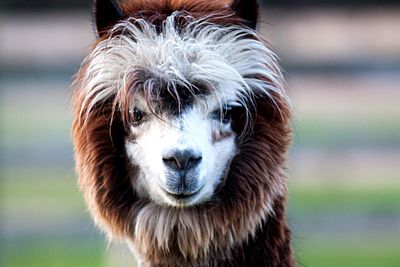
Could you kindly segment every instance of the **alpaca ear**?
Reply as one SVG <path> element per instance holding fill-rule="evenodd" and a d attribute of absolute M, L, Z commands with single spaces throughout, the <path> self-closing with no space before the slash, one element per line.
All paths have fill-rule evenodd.
<path fill-rule="evenodd" d="M 247 26 L 248 26 L 254 29 L 256 29 L 259 12 L 259 8 L 258 1 L 256 0 L 233 0 L 231 5 L 231 9 L 237 13 L 241 18 L 245 20 Z"/>
<path fill-rule="evenodd" d="M 93 9 L 94 17 L 96 28 L 98 35 L 100 35 L 106 30 L 117 23 L 117 21 L 124 19 L 124 15 L 118 4 L 117 4 L 115 0 L 94 0 L 94 5 Z"/>

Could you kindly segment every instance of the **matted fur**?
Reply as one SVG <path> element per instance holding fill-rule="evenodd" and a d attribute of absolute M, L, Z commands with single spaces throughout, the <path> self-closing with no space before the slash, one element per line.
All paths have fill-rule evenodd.
<path fill-rule="evenodd" d="M 117 24 L 97 41 L 92 52 L 84 62 L 75 80 L 74 103 L 75 113 L 73 125 L 77 169 L 80 187 L 97 225 L 111 237 L 124 240 L 131 244 L 142 264 L 151 266 L 294 266 L 290 245 L 290 233 L 285 224 L 284 205 L 286 190 L 286 177 L 283 170 L 287 149 L 290 142 L 290 107 L 284 88 L 284 81 L 274 55 L 256 31 L 244 26 L 243 21 L 230 10 L 226 1 L 168 1 L 125 1 L 122 7 L 126 14 L 130 14 L 130 19 Z M 199 81 L 208 88 L 206 94 L 222 100 L 228 94 L 235 94 L 241 104 L 247 107 L 247 116 L 242 116 L 236 123 L 238 153 L 227 168 L 227 176 L 220 185 L 212 201 L 195 206 L 182 208 L 161 206 L 148 199 L 139 197 L 132 186 L 137 171 L 127 158 L 124 143 L 127 133 L 124 117 L 131 98 L 138 86 L 145 84 L 147 95 L 152 99 L 160 93 L 154 85 L 159 79 L 169 82 L 174 90 L 170 93 L 179 97 L 179 86 L 191 90 L 196 90 Z M 169 11 L 185 9 L 174 13 Z M 245 123 L 251 118 L 251 124 Z"/>

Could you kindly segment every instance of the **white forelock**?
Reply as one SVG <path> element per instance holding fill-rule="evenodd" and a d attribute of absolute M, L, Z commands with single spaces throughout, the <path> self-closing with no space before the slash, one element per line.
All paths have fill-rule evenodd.
<path fill-rule="evenodd" d="M 199 83 L 212 87 L 213 94 L 221 104 L 228 101 L 236 101 L 245 107 L 252 102 L 252 96 L 257 92 L 270 96 L 274 92 L 286 98 L 284 90 L 284 80 L 275 55 L 260 38 L 257 32 L 251 29 L 233 25 L 229 26 L 223 26 L 207 22 L 207 18 L 199 19 L 188 18 L 189 22 L 185 28 L 177 30 L 175 19 L 179 12 L 175 12 L 166 19 L 163 25 L 162 32 L 158 33 L 154 25 L 142 19 L 130 19 L 119 23 L 113 27 L 109 38 L 100 42 L 86 59 L 83 64 L 88 66 L 84 80 L 85 86 L 85 101 L 83 107 L 88 106 L 85 112 L 89 113 L 92 107 L 102 101 L 118 94 L 125 85 L 130 73 L 136 70 L 140 70 L 150 74 L 147 85 L 153 85 L 152 79 L 163 79 L 174 89 L 179 85 L 193 85 Z"/>

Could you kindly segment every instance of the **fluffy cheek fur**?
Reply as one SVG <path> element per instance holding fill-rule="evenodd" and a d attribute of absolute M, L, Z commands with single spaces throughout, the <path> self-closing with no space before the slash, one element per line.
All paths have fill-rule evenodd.
<path fill-rule="evenodd" d="M 125 146 L 129 160 L 136 172 L 132 172 L 132 185 L 139 195 L 143 197 L 148 197 L 158 204 L 165 204 L 175 206 L 179 206 L 180 204 L 168 197 L 165 191 L 170 178 L 168 175 L 169 171 L 168 167 L 163 163 L 163 155 L 175 150 L 189 150 L 194 151 L 203 158 L 196 170 L 196 175 L 195 180 L 197 188 L 201 189 L 199 193 L 188 205 L 192 205 L 211 200 L 217 186 L 221 183 L 229 168 L 230 162 L 234 156 L 236 151 L 236 146 L 234 140 L 235 135 L 232 131 L 230 124 L 225 124 L 208 116 L 209 112 L 205 111 L 198 107 L 195 107 L 173 119 L 152 117 L 146 120 L 140 125 L 130 127 L 132 137 L 126 139 Z"/>

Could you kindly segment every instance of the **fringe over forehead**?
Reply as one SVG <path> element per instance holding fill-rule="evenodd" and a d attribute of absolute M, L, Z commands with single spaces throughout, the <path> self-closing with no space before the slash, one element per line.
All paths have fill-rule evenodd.
<path fill-rule="evenodd" d="M 126 96 L 131 95 L 128 90 L 137 90 L 139 84 L 147 97 L 155 99 L 162 89 L 166 89 L 178 99 L 181 93 L 190 93 L 195 94 L 199 84 L 209 88 L 213 97 L 222 105 L 227 101 L 234 101 L 246 107 L 253 102 L 253 96 L 259 94 L 270 97 L 274 103 L 273 95 L 278 96 L 281 100 L 287 100 L 284 90 L 284 80 L 274 54 L 265 44 L 255 30 L 246 27 L 235 25 L 220 25 L 209 21 L 223 20 L 231 15 L 211 15 L 198 19 L 193 17 L 182 11 L 175 11 L 164 21 L 160 30 L 157 26 L 143 19 L 130 18 L 115 25 L 109 32 L 108 36 L 98 42 L 93 51 L 85 60 L 83 64 L 84 73 L 83 80 L 85 100 L 82 106 L 81 115 L 87 115 L 95 105 L 113 99 L 117 105 L 126 102 Z M 167 88 L 159 88 L 160 81 L 164 81 Z M 145 74 L 138 77 L 138 73 Z"/>

